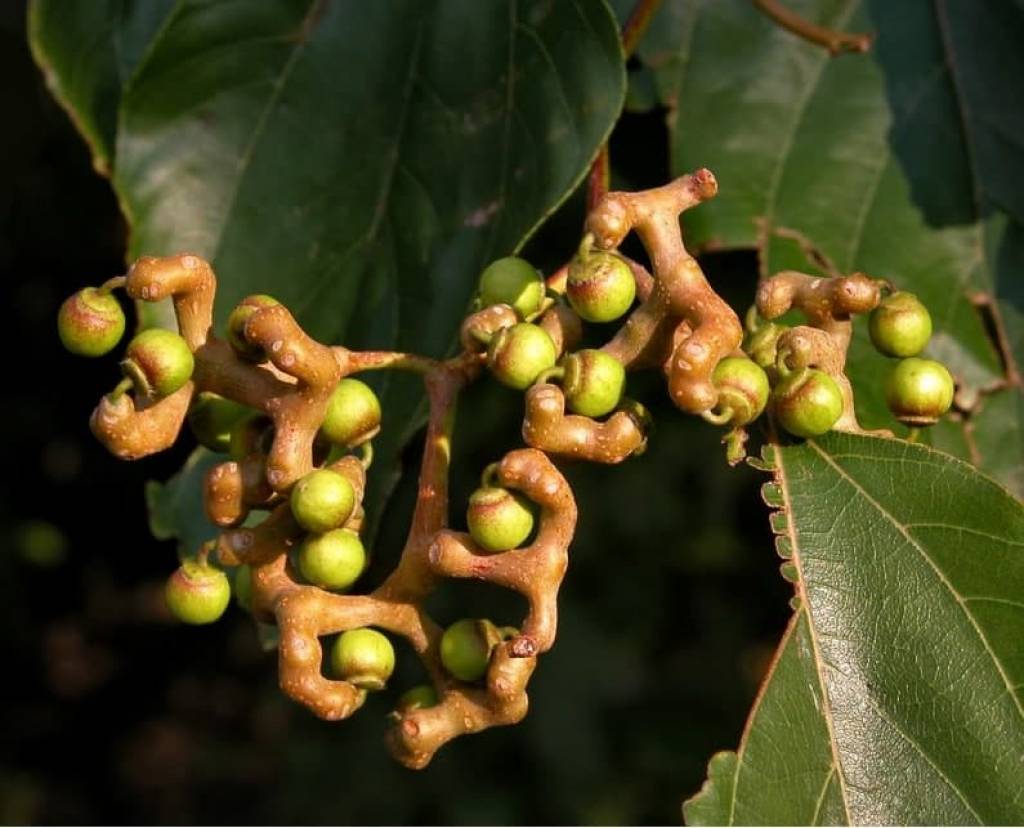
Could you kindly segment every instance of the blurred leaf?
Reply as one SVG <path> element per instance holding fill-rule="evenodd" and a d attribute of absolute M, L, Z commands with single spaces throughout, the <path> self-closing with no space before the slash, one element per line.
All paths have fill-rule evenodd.
<path fill-rule="evenodd" d="M 736 753 L 718 754 L 710 762 L 708 783 L 684 808 L 690 824 L 1018 824 L 1024 817 L 1024 654 L 1019 645 L 1024 629 L 1024 506 L 969 466 L 930 449 L 895 440 L 834 434 L 817 441 L 776 449 L 772 503 L 781 495 L 781 548 L 796 566 L 801 605 L 782 641 Z"/>
<path fill-rule="evenodd" d="M 248 293 L 269 292 L 288 305 L 309 333 L 323 342 L 442 355 L 450 348 L 482 265 L 517 248 L 578 184 L 621 109 L 626 84 L 616 21 L 601 0 L 560 3 L 390 0 L 372 3 L 327 3 L 322 0 L 272 0 L 268 2 L 180 2 L 149 44 L 122 97 L 112 180 L 133 230 L 129 258 L 190 250 L 211 260 L 218 274 L 217 323 Z M 368 495 L 372 510 L 393 485 L 393 463 L 401 447 L 420 424 L 423 398 L 420 382 L 387 378 L 376 383 L 388 420 L 375 448 L 379 468 Z M 56 54 L 45 57 L 65 88 L 74 74 L 63 42 L 51 37 Z M 110 25 L 78 0 L 78 16 L 96 29 L 76 36 L 96 43 Z M 150 33 L 137 29 L 134 52 Z"/>
<path fill-rule="evenodd" d="M 50 91 L 66 110 L 89 146 L 95 169 L 105 175 L 110 173 L 116 137 L 118 108 L 123 88 L 143 55 L 145 47 L 171 13 L 175 0 L 89 0 L 85 2 L 68 2 L 64 0 L 31 0 L 29 7 L 29 41 L 35 60 L 43 70 Z"/>
<path fill-rule="evenodd" d="M 180 471 L 164 483 L 151 481 L 146 484 L 145 495 L 149 513 L 150 531 L 159 540 L 179 539 L 181 551 L 187 554 L 195 553 L 203 543 L 215 537 L 218 533 L 217 527 L 207 519 L 203 502 L 203 481 L 207 472 L 224 458 L 203 448 L 197 448 L 190 456 Z"/>
<path fill-rule="evenodd" d="M 831 59 L 826 52 L 778 28 L 745 0 L 667 0 L 642 46 L 640 55 L 655 74 L 662 102 L 671 108 L 673 170 L 678 174 L 704 164 L 714 170 L 722 189 L 717 199 L 686 215 L 688 237 L 696 246 L 761 247 L 765 271 L 811 267 L 794 243 L 760 231 L 758 222 L 799 231 L 846 273 L 860 269 L 918 293 L 932 311 L 936 332 L 927 352 L 949 365 L 959 382 L 961 404 L 973 409 L 983 391 L 1015 398 L 989 409 L 1007 413 L 997 425 L 1009 456 L 1024 457 L 1020 388 L 1000 391 L 1007 373 L 969 296 L 989 296 L 1010 332 L 1010 358 L 1020 365 L 1024 356 L 1020 271 L 1007 263 L 1024 261 L 1019 224 L 998 221 L 995 209 L 1022 216 L 1019 187 L 1007 184 L 1024 164 L 1024 107 L 1012 104 L 1021 99 L 1022 54 L 1014 34 L 1024 30 L 1024 11 L 1011 5 L 982 9 L 963 2 L 864 3 L 847 0 L 795 0 L 786 4 L 808 18 L 836 29 L 879 32 L 871 54 Z M 857 390 L 857 411 L 865 427 L 895 427 L 883 403 L 881 376 L 887 369 L 860 326 L 850 352 L 849 372 Z M 1019 478 L 983 458 L 984 468 L 1024 495 Z"/>

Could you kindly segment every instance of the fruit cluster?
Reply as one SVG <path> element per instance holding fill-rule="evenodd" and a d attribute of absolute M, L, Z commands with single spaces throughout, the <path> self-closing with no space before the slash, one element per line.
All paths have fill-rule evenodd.
<path fill-rule="evenodd" d="M 520 257 L 501 258 L 482 271 L 475 307 L 461 326 L 461 352 L 443 361 L 410 354 L 329 347 L 309 338 L 285 307 L 265 294 L 247 297 L 230 313 L 224 340 L 212 333 L 215 277 L 208 263 L 193 255 L 138 259 L 127 274 L 69 298 L 58 314 L 60 338 L 73 352 L 96 357 L 113 349 L 124 333 L 125 317 L 111 291 L 122 287 L 134 301 L 172 300 L 180 333 L 149 329 L 132 339 L 121 365 L 124 378 L 92 414 L 92 431 L 115 455 L 134 460 L 170 446 L 186 422 L 202 445 L 226 456 L 204 479 L 204 508 L 220 535 L 184 559 L 165 587 L 168 608 L 185 623 L 208 624 L 224 614 L 233 588 L 240 606 L 279 630 L 279 681 L 284 692 L 327 720 L 346 718 L 386 685 L 396 665 L 391 636 L 403 637 L 419 657 L 430 680 L 397 698 L 388 740 L 399 761 L 422 768 L 441 745 L 458 735 L 520 720 L 527 711 L 526 686 L 539 656 L 554 645 L 558 595 L 576 522 L 575 498 L 552 457 L 617 463 L 645 449 L 650 418 L 641 404 L 624 396 L 629 371 L 660 369 L 676 407 L 727 427 L 729 461 L 743 458 L 747 427 L 768 408 L 779 425 L 796 436 L 818 435 L 832 428 L 857 430 L 851 390 L 843 372 L 853 314 L 871 312 L 871 337 L 882 352 L 903 357 L 890 381 L 889 405 L 909 424 L 931 422 L 951 404 L 952 382 L 942 366 L 915 358 L 931 334 L 927 311 L 909 294 L 882 295 L 885 285 L 860 274 L 826 280 L 787 271 L 763 282 L 745 330 L 731 308 L 714 292 L 682 241 L 678 215 L 717 193 L 712 173 L 702 170 L 651 191 L 608 193 L 591 209 L 582 242 L 569 264 L 547 280 Z M 368 558 L 361 536 L 365 482 L 382 406 L 370 387 L 352 375 L 385 368 L 422 374 L 430 407 L 412 524 L 395 570 L 372 591 L 359 589 Z M 524 394 L 524 443 L 485 468 L 465 512 L 466 533 L 448 528 L 448 466 L 455 405 L 461 389 L 485 373 Z M 424 610 L 424 601 L 444 578 L 477 578 L 520 592 L 530 608 L 518 628 L 469 617 L 441 627 Z M 653 262 L 653 272 L 616 252 L 622 240 L 635 230 Z M 600 347 L 579 349 L 585 323 L 617 324 L 616 332 Z M 791 309 L 804 313 L 808 324 L 789 328 L 775 320 Z"/>

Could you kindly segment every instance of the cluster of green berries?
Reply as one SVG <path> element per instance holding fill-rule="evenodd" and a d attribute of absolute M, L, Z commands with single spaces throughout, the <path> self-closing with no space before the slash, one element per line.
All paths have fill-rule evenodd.
<path fill-rule="evenodd" d="M 331 673 L 363 690 L 372 692 L 384 689 L 395 668 L 395 654 L 393 646 L 386 635 L 372 628 L 359 628 L 345 631 L 335 639 L 330 652 L 329 661 Z M 467 618 L 454 623 L 444 630 L 440 643 L 440 657 L 443 668 L 452 678 L 465 683 L 477 683 L 485 677 L 495 648 L 502 642 L 519 633 L 512 627 L 499 628 L 487 619 L 473 619 Z M 403 713 L 435 706 L 440 701 L 434 686 L 424 684 L 415 686 L 403 694 L 396 703 L 396 712 Z"/>
<path fill-rule="evenodd" d="M 726 385 L 732 385 L 751 401 L 770 400 L 777 422 L 789 433 L 799 437 L 812 437 L 824 434 L 835 426 L 844 411 L 843 393 L 837 381 L 823 370 L 807 367 L 792 369 L 786 364 L 786 356 L 778 354 L 778 339 L 788 328 L 784 325 L 768 321 L 748 335 L 743 347 L 751 360 L 731 358 L 721 361 L 713 376 L 724 397 Z M 916 296 L 908 292 L 894 292 L 883 299 L 869 316 L 869 332 L 872 343 L 881 354 L 901 359 L 887 376 L 885 394 L 887 405 L 899 421 L 911 426 L 932 425 L 949 409 L 953 401 L 954 383 L 948 370 L 939 362 L 918 357 L 931 338 L 932 324 L 929 312 Z M 768 371 L 778 378 L 769 396 Z M 762 373 L 757 374 L 751 364 Z"/>
<path fill-rule="evenodd" d="M 160 328 L 151 328 L 138 333 L 129 343 L 120 366 L 125 377 L 123 388 L 133 386 L 139 396 L 156 399 L 172 395 L 188 382 L 194 370 L 194 357 L 185 340 L 179 334 Z M 87 287 L 70 296 L 61 306 L 58 313 L 58 335 L 65 348 L 74 354 L 91 357 L 103 356 L 113 350 L 124 336 L 126 325 L 124 312 L 110 288 Z"/>
<path fill-rule="evenodd" d="M 517 390 L 523 390 L 540 381 L 558 381 L 562 383 L 567 406 L 571 412 L 593 418 L 604 417 L 619 405 L 625 385 L 625 369 L 615 358 L 599 350 L 589 349 L 565 355 L 559 364 L 557 346 L 544 328 L 532 321 L 561 297 L 549 296 L 542 276 L 529 262 L 517 257 L 506 257 L 490 264 L 481 274 L 477 301 L 481 307 L 502 304 L 510 306 L 521 321 L 495 332 L 488 343 L 487 364 L 491 373 L 500 383 Z M 635 279 L 627 263 L 616 254 L 586 249 L 569 266 L 565 298 L 577 315 L 587 322 L 606 322 L 619 318 L 629 310 L 635 299 Z"/>
<path fill-rule="evenodd" d="M 872 313 L 869 322 L 869 335 L 876 349 L 884 355 L 900 359 L 888 376 L 885 388 L 886 403 L 898 420 L 913 427 L 934 424 L 952 405 L 955 387 L 953 379 L 946 367 L 939 362 L 918 357 L 931 339 L 932 321 L 927 309 L 913 293 L 898 291 L 887 296 Z"/>

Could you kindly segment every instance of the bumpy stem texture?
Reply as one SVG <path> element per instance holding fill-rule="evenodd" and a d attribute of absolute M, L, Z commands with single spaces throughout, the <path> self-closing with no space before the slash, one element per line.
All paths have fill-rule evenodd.
<path fill-rule="evenodd" d="M 212 468 L 202 484 L 205 513 L 220 530 L 215 547 L 221 565 L 252 567 L 251 613 L 279 629 L 279 678 L 282 691 L 326 720 L 346 719 L 363 705 L 367 692 L 324 672 L 323 638 L 368 625 L 404 638 L 422 662 L 441 700 L 434 707 L 394 712 L 387 740 L 398 760 L 413 768 L 424 767 L 440 747 L 459 735 L 521 720 L 528 708 L 526 688 L 539 656 L 551 649 L 557 632 L 557 598 L 578 516 L 572 491 L 548 455 L 615 464 L 645 449 L 648 418 L 642 406 L 625 399 L 603 420 L 568 413 L 556 370 L 527 389 L 523 436 L 529 448 L 512 450 L 493 466 L 493 483 L 519 491 L 539 509 L 539 528 L 528 547 L 488 554 L 465 533 L 448 528 L 451 441 L 458 394 L 483 371 L 488 343 L 499 331 L 520 321 L 510 305 L 494 305 L 469 314 L 460 331 L 461 352 L 446 361 L 390 351 L 357 351 L 321 344 L 307 334 L 283 305 L 251 302 L 239 334 L 247 346 L 244 359 L 211 331 L 216 280 L 210 265 L 193 254 L 138 260 L 123 281 L 128 295 L 139 301 L 172 300 L 180 331 L 196 359 L 191 382 L 163 400 L 118 392 L 102 398 L 90 422 L 98 438 L 116 455 L 133 460 L 169 447 L 177 437 L 195 394 L 209 391 L 253 409 L 255 414 L 232 439 L 234 458 Z M 294 483 L 326 460 L 318 435 L 333 390 L 345 376 L 384 368 L 421 374 L 430 406 L 416 502 L 405 544 L 393 571 L 369 594 L 339 594 L 303 582 L 289 558 L 304 536 L 287 499 Z M 586 219 L 595 247 L 611 252 L 635 229 L 649 256 L 652 271 L 629 259 L 639 304 L 602 349 L 629 370 L 663 370 L 675 405 L 691 414 L 711 412 L 719 398 L 710 376 L 721 359 L 737 351 L 743 333 L 736 315 L 713 291 L 683 242 L 679 214 L 714 196 L 718 187 L 710 171 L 700 170 L 660 188 L 637 193 L 603 192 Z M 443 668 L 439 649 L 443 630 L 424 610 L 425 601 L 446 578 L 481 579 L 522 594 L 529 608 L 517 632 L 496 645 L 480 683 L 455 681 Z M 837 342 L 849 320 L 838 311 L 843 290 L 833 287 L 824 312 L 819 288 L 790 275 L 765 294 L 764 316 L 777 305 L 800 307 Z M 574 350 L 582 339 L 582 322 L 565 297 L 565 267 L 547 282 L 548 297 L 532 321 L 548 333 L 560 358 Z M 358 532 L 364 522 L 365 458 L 347 453 L 328 465 L 350 481 L 358 502 L 345 527 Z M 824 365 L 830 357 L 816 330 L 790 337 L 792 351 Z M 256 525 L 244 525 L 254 512 L 265 515 Z"/>

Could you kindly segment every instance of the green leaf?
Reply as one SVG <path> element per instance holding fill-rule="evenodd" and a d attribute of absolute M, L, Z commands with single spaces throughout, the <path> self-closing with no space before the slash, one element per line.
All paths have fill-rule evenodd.
<path fill-rule="evenodd" d="M 170 14 L 175 0 L 90 0 L 86 2 L 68 2 L 64 0 L 31 0 L 29 7 L 29 42 L 36 62 L 42 68 L 50 91 L 65 109 L 89 145 L 95 169 L 102 174 L 109 174 L 113 159 L 117 125 L 117 113 L 122 90 L 142 56 L 143 50 Z"/>
<path fill-rule="evenodd" d="M 775 450 L 775 477 L 788 518 L 784 549 L 797 568 L 799 605 L 753 708 L 737 753 L 715 756 L 704 789 L 683 807 L 689 824 L 1019 824 L 1024 817 L 1024 597 L 1024 507 L 1003 489 L 966 464 L 928 448 L 894 440 L 831 433 L 823 439 Z"/>
<path fill-rule="evenodd" d="M 472 0 L 382 0 L 370 3 L 329 3 L 322 0 L 269 0 L 262 2 L 180 0 L 157 33 L 138 31 L 132 52 L 145 54 L 121 95 L 112 180 L 132 229 L 129 257 L 192 251 L 212 261 L 218 277 L 217 325 L 248 293 L 270 293 L 288 305 L 309 333 L 322 341 L 360 348 L 408 350 L 440 357 L 450 349 L 482 266 L 515 250 L 579 183 L 622 108 L 626 82 L 616 21 L 602 0 L 476 2 Z M 422 420 L 423 394 L 418 380 L 388 377 L 374 381 L 385 411 L 384 432 L 375 443 L 377 463 L 389 472 L 373 476 L 368 497 L 372 511 L 392 488 L 395 457 Z M 91 22 L 88 42 L 102 42 L 107 21 L 87 0 L 76 1 L 76 15 Z M 61 40 L 47 60 L 65 88 L 71 83 L 73 56 Z M 82 120 L 102 120 L 76 109 L 85 96 L 69 99 Z"/>
<path fill-rule="evenodd" d="M 197 448 L 190 456 L 180 471 L 163 483 L 151 481 L 146 484 L 145 493 L 149 516 L 150 531 L 159 540 L 178 539 L 181 553 L 194 554 L 203 543 L 214 538 L 218 533 L 217 527 L 206 518 L 203 502 L 203 483 L 206 473 L 224 458 L 202 448 Z"/>
<path fill-rule="evenodd" d="M 1024 363 L 1024 329 L 1019 265 L 1024 258 L 1020 188 L 1009 184 L 1024 164 L 1024 108 L 1019 106 L 1022 57 L 1013 34 L 1024 29 L 1024 13 L 1009 5 L 981 10 L 975 4 L 913 1 L 897 3 L 844 0 L 787 0 L 787 5 L 809 19 L 836 29 L 879 33 L 870 54 L 835 58 L 774 25 L 745 0 L 668 0 L 642 46 L 641 55 L 655 75 L 662 102 L 669 107 L 674 173 L 708 165 L 720 180 L 720 196 L 686 216 L 688 239 L 699 247 L 760 247 L 766 273 L 788 268 L 813 269 L 795 244 L 761 228 L 789 228 L 800 232 L 844 272 L 862 270 L 918 293 L 931 310 L 937 331 L 927 353 L 949 365 L 959 383 L 958 403 L 973 411 L 984 393 L 1014 398 L 993 407 L 1008 415 L 998 423 L 1007 456 L 1024 457 L 1024 422 L 1019 377 L 1013 366 Z M 888 364 L 873 351 L 861 324 L 850 351 L 849 372 L 856 388 L 858 413 L 865 427 L 896 427 L 884 404 L 881 379 Z M 988 297 L 1008 331 L 1004 367 L 971 297 Z M 983 467 L 1024 496 L 1020 480 L 995 463 Z"/>

